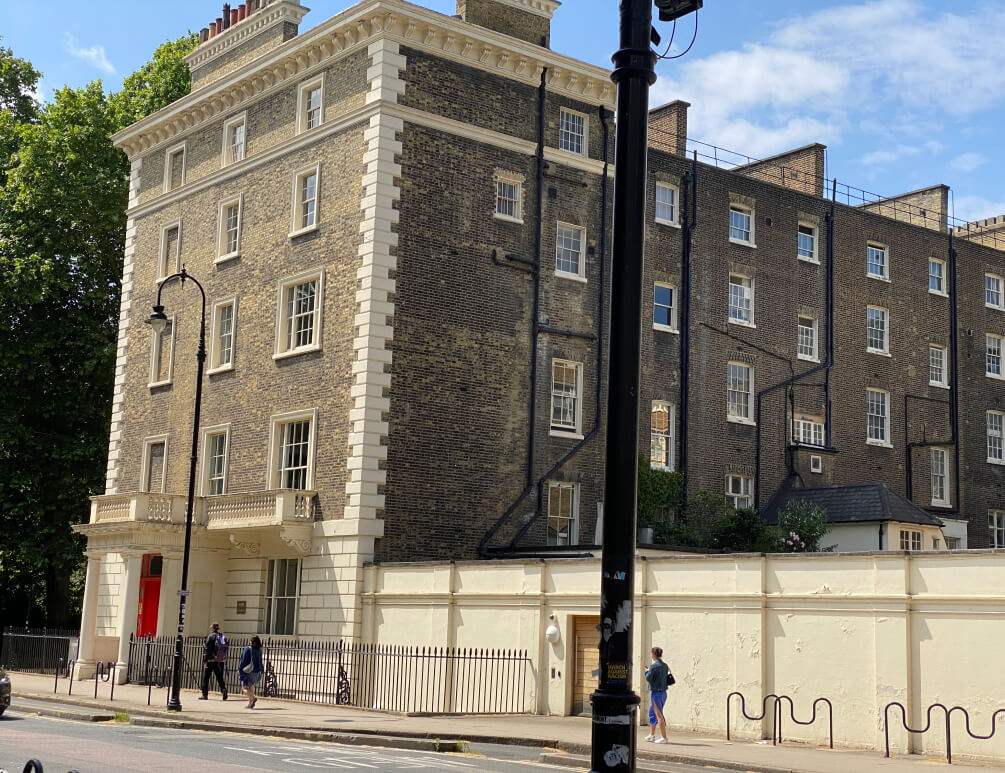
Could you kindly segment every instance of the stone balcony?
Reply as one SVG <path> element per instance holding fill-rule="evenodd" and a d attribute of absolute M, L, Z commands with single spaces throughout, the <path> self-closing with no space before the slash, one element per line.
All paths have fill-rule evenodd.
<path fill-rule="evenodd" d="M 203 497 L 196 497 L 193 504 L 193 525 L 205 529 L 207 533 L 228 533 L 231 544 L 247 553 L 256 554 L 262 536 L 270 532 L 277 533 L 282 540 L 302 552 L 308 552 L 315 518 L 316 492 L 300 490 L 269 490 L 257 492 Z M 185 494 L 135 493 L 91 497 L 90 526 L 119 525 L 138 523 L 181 526 L 185 524 L 187 500 Z"/>

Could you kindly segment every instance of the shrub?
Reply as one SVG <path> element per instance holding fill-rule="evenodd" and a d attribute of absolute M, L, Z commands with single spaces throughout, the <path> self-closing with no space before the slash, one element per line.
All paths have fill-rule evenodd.
<path fill-rule="evenodd" d="M 827 514 L 824 508 L 802 499 L 794 499 L 789 501 L 778 517 L 780 534 L 778 548 L 782 552 L 819 552 L 833 549 L 834 548 L 822 549 L 819 544 L 827 530 Z"/>

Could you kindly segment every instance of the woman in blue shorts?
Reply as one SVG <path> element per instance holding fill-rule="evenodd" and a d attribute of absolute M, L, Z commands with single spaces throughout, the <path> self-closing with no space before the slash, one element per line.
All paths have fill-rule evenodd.
<path fill-rule="evenodd" d="M 651 693 L 651 703 L 649 711 L 650 734 L 644 740 L 660 744 L 667 744 L 666 724 L 663 709 L 667 695 L 669 669 L 662 659 L 663 650 L 658 647 L 653 647 L 651 651 L 653 661 L 645 673 L 645 677 Z M 661 737 L 656 739 L 655 733 L 657 725 L 659 726 Z"/>
<path fill-rule="evenodd" d="M 242 689 L 248 700 L 246 708 L 253 709 L 258 700 L 255 694 L 255 687 L 262 677 L 264 670 L 261 652 L 262 644 L 261 639 L 254 635 L 249 646 L 245 647 L 240 660 L 239 679 Z"/>

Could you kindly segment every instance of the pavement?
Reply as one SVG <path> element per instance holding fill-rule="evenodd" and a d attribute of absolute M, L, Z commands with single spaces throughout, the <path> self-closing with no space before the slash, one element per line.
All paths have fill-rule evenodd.
<path fill-rule="evenodd" d="M 260 698 L 255 710 L 246 710 L 244 697 L 235 694 L 226 703 L 214 692 L 208 701 L 198 701 L 198 691 L 182 691 L 180 712 L 166 712 L 167 689 L 133 685 L 116 685 L 110 700 L 111 684 L 100 683 L 96 700 L 93 681 L 73 683 L 71 696 L 67 679 L 60 680 L 55 695 L 53 677 L 12 672 L 14 696 L 11 711 L 17 711 L 18 698 L 30 699 L 23 709 L 43 716 L 60 711 L 63 718 L 96 721 L 114 720 L 114 713 L 128 714 L 131 724 L 219 732 L 233 732 L 303 740 L 408 748 L 426 751 L 459 750 L 467 743 L 507 744 L 542 748 L 542 762 L 588 768 L 591 722 L 587 717 L 503 716 L 408 716 L 348 707 Z M 648 729 L 639 728 L 638 743 L 639 770 L 661 770 L 669 762 L 762 773 L 851 773 L 872 770 L 894 773 L 953 770 L 944 760 L 913 755 L 885 759 L 880 752 L 820 748 L 789 742 L 775 746 L 768 742 L 733 741 L 683 732 L 670 732 L 667 746 L 643 742 Z M 954 759 L 955 767 L 981 765 L 975 762 Z"/>

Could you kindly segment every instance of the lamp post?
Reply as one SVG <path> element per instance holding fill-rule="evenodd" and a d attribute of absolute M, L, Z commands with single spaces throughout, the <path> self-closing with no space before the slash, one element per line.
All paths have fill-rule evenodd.
<path fill-rule="evenodd" d="M 613 80 L 617 86 L 617 102 L 612 252 L 611 325 L 601 588 L 601 638 L 599 646 L 600 675 L 598 689 L 591 695 L 592 719 L 591 772 L 635 771 L 638 697 L 632 690 L 632 630 L 636 533 L 638 436 L 643 264 L 645 225 L 649 88 L 655 81 L 655 55 L 652 51 L 652 0 L 620 0 L 620 47 L 614 56 Z M 655 0 L 662 21 L 672 20 L 700 7 L 702 0 Z"/>
<path fill-rule="evenodd" d="M 191 280 L 201 292 L 202 300 L 200 331 L 197 358 L 197 372 L 190 465 L 181 584 L 179 592 L 179 613 L 170 698 L 167 705 L 168 711 L 181 711 L 180 693 L 183 664 L 183 637 L 186 607 L 188 575 L 190 555 L 198 448 L 203 371 L 206 358 L 205 329 L 206 296 L 202 285 L 182 267 L 181 271 L 165 278 L 158 286 L 157 302 L 150 317 L 146 321 L 159 334 L 165 330 L 168 319 L 161 304 L 161 294 L 167 284 L 177 278 L 184 288 L 185 280 Z"/>

